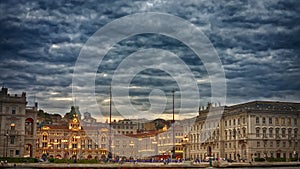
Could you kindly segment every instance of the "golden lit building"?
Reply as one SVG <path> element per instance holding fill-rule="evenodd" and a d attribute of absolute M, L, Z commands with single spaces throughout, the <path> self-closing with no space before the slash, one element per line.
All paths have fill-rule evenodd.
<path fill-rule="evenodd" d="M 38 129 L 37 133 L 36 146 L 36 157 L 41 158 L 43 155 L 48 157 L 57 158 L 62 158 L 91 159 L 99 159 L 103 157 L 107 157 L 108 151 L 108 136 L 109 130 L 103 125 L 94 125 L 82 126 L 80 122 L 79 116 L 79 112 L 78 107 L 72 107 L 71 112 L 64 117 L 59 125 L 55 124 L 56 125 L 47 124 Z"/>

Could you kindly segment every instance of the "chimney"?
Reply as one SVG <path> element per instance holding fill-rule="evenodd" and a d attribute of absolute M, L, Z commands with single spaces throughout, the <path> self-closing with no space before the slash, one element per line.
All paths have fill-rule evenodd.
<path fill-rule="evenodd" d="M 38 108 L 38 102 L 35 102 L 34 110 L 35 109 L 37 112 Z"/>
<path fill-rule="evenodd" d="M 8 91 L 8 89 L 3 86 L 1 92 L 1 94 L 6 95 L 7 95 Z"/>

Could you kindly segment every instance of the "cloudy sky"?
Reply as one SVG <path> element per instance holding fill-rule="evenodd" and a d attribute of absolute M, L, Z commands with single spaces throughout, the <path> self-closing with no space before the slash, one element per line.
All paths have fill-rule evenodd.
<path fill-rule="evenodd" d="M 80 106 L 81 112 L 88 111 L 96 115 L 100 113 L 105 116 L 108 110 L 109 87 L 114 79 L 128 79 L 130 70 L 146 63 L 152 63 L 156 66 L 146 67 L 132 77 L 129 86 L 129 96 L 116 95 L 115 100 L 120 106 L 119 114 L 131 115 L 126 108 L 128 103 L 122 100 L 128 99 L 133 106 L 141 112 L 150 110 L 155 113 L 160 111 L 170 113 L 172 106 L 172 91 L 175 87 L 175 107 L 179 108 L 182 103 L 196 103 L 205 106 L 211 97 L 211 82 L 216 79 L 214 74 L 209 73 L 207 66 L 188 45 L 175 38 L 159 34 L 147 33 L 130 36 L 114 44 L 102 59 L 78 63 L 78 57 L 82 57 L 84 47 L 88 48 L 91 53 L 102 49 L 103 45 L 86 46 L 89 39 L 109 23 L 126 16 L 137 13 L 150 12 L 166 13 L 180 18 L 189 22 L 200 29 L 211 43 L 219 56 L 222 67 L 214 67 L 215 71 L 224 69 L 226 80 L 226 104 L 229 105 L 253 100 L 300 101 L 300 47 L 300 0 L 247 0 L 241 1 L 197 0 L 173 1 L 169 0 L 139 1 L 53 1 L 0 1 L 0 81 L 13 93 L 27 92 L 29 105 L 33 105 L 34 97 L 39 103 L 40 108 L 48 112 L 65 114 L 75 102 L 83 102 L 84 106 Z M 81 72 L 77 75 L 84 81 L 90 77 L 94 77 L 93 96 L 87 94 L 90 89 L 82 83 L 75 87 L 82 97 L 75 98 L 72 94 L 73 75 L 77 63 Z M 195 83 L 199 91 L 180 93 L 180 89 L 185 87 Z M 97 62 L 96 74 L 91 75 L 87 68 Z M 186 106 L 183 111 L 190 116 L 197 114 Z M 193 74 L 192 79 L 180 71 L 184 69 Z M 116 35 L 114 27 L 106 37 Z M 174 76 L 165 70 L 179 70 Z M 142 117 L 141 115 L 131 114 L 132 119 Z M 184 79 L 185 84 L 181 84 L 175 79 Z M 165 58 L 176 56 L 180 61 Z M 121 86 L 117 85 L 111 89 L 121 90 Z M 142 58 L 141 51 L 150 53 Z M 138 20 L 139 25 L 143 25 L 143 20 Z M 90 108 L 96 105 L 100 110 Z M 216 98 L 213 102 L 217 102 L 222 98 Z M 189 98 L 183 98 L 182 95 L 189 95 Z M 118 67 L 121 73 L 116 75 Z M 166 117 L 161 114 L 156 117 Z M 114 106 L 115 117 L 117 111 Z M 161 107 L 163 102 L 166 107 Z M 158 25 L 162 23 L 152 22 Z"/>

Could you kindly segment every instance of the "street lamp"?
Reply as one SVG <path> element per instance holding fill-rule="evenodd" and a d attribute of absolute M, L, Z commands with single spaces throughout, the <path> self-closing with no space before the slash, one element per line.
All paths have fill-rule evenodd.
<path fill-rule="evenodd" d="M 8 142 L 9 134 L 7 129 L 5 136 L 6 136 L 6 142 L 5 153 L 5 157 L 7 157 L 8 151 Z"/>
<path fill-rule="evenodd" d="M 172 101 L 173 105 L 172 103 L 172 108 L 173 120 L 172 118 L 173 128 L 172 130 L 173 134 L 173 138 L 172 136 L 173 141 L 172 156 L 172 158 L 175 158 L 176 157 L 175 150 L 175 138 L 174 134 L 175 126 L 175 116 L 174 113 L 175 113 L 174 109 L 175 111 L 174 106 L 174 101 L 175 89 L 172 90 L 173 97 L 172 95 L 173 100 Z"/>
<path fill-rule="evenodd" d="M 263 134 L 264 150 L 264 157 L 266 162 L 267 160 L 267 154 L 266 150 L 267 142 L 267 138 L 266 134 Z"/>
<path fill-rule="evenodd" d="M 236 160 L 236 130 L 234 127 L 233 131 L 234 143 L 234 160 Z"/>
<path fill-rule="evenodd" d="M 110 99 L 109 104 L 110 104 L 109 107 L 109 130 L 110 134 L 109 139 L 109 145 L 108 150 L 109 148 L 108 157 L 110 160 L 112 157 L 112 150 L 111 152 L 112 148 L 111 149 L 112 141 L 112 131 L 111 127 L 112 128 L 111 124 L 112 116 L 112 96 L 111 85 L 110 88 L 110 97 L 109 101 Z"/>
<path fill-rule="evenodd" d="M 187 154 L 187 147 L 188 137 L 186 134 L 183 139 L 183 151 L 184 151 L 183 155 L 184 155 L 183 159 L 186 160 Z"/>

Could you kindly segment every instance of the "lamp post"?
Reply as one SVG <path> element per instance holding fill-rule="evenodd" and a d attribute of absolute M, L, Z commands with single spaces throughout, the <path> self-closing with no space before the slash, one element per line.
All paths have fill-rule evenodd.
<path fill-rule="evenodd" d="M 233 129 L 234 145 L 234 160 L 236 160 L 236 129 Z"/>
<path fill-rule="evenodd" d="M 263 134 L 264 150 L 264 158 L 266 163 L 267 159 L 267 154 L 266 150 L 267 142 L 267 138 L 266 134 Z"/>
<path fill-rule="evenodd" d="M 8 142 L 9 134 L 7 129 L 6 134 L 6 142 L 5 153 L 5 157 L 9 156 L 8 155 Z"/>
<path fill-rule="evenodd" d="M 109 147 L 108 158 L 111 159 L 112 157 L 112 153 L 111 149 L 112 141 L 112 131 L 111 126 L 112 128 L 111 124 L 112 114 L 112 98 L 111 85 L 110 87 L 110 98 L 109 105 L 110 103 L 109 108 L 110 108 L 109 111 L 109 133 L 110 131 L 109 140 L 109 145 L 108 149 Z"/>
<path fill-rule="evenodd" d="M 185 161 L 187 157 L 187 147 L 188 137 L 186 134 L 183 139 L 183 152 L 184 150 L 183 155 L 184 155 L 183 158 Z"/>
<path fill-rule="evenodd" d="M 172 158 L 175 158 L 176 157 L 175 150 L 175 137 L 174 133 L 175 127 L 175 116 L 174 113 L 175 113 L 174 109 L 175 111 L 174 106 L 174 101 L 175 89 L 173 89 L 172 92 L 173 95 L 172 96 L 173 100 L 172 98 L 172 104 L 173 102 L 172 107 L 172 111 L 173 117 L 172 121 L 173 125 L 172 123 L 173 127 L 172 132 L 173 132 L 172 136 L 173 142 L 172 140 L 173 144 L 172 153 Z"/>

